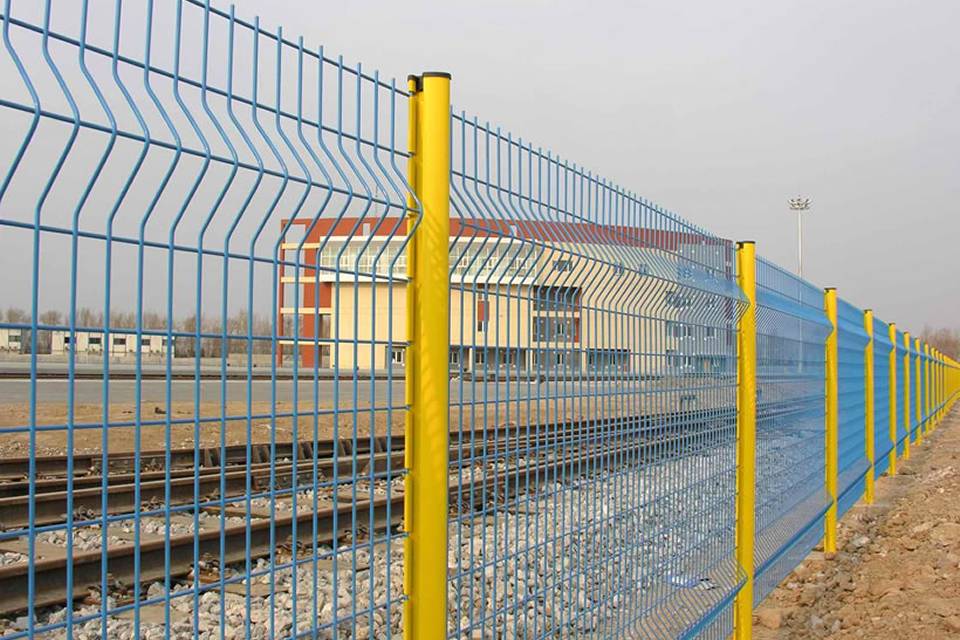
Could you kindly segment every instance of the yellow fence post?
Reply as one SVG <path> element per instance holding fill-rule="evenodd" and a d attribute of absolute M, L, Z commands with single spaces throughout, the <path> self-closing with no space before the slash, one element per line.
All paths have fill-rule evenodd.
<path fill-rule="evenodd" d="M 944 364 L 944 354 L 938 350 L 937 355 L 938 382 L 937 386 L 938 396 L 938 407 L 940 407 L 938 418 L 938 427 L 944 416 L 944 401 L 943 386 Z"/>
<path fill-rule="evenodd" d="M 890 477 L 895 476 L 897 471 L 897 394 L 896 355 L 897 351 L 896 326 L 895 322 L 889 325 L 889 339 L 892 346 L 888 356 L 889 416 L 889 436 L 893 445 L 888 464 Z"/>
<path fill-rule="evenodd" d="M 837 293 L 835 288 L 826 288 L 825 293 L 825 312 L 831 327 L 831 332 L 827 339 L 825 351 L 826 373 L 825 387 L 826 403 L 825 464 L 826 477 L 825 481 L 828 497 L 831 503 L 826 513 L 825 522 L 824 551 L 830 553 L 836 552 L 837 545 L 838 483 L 838 338 Z"/>
<path fill-rule="evenodd" d="M 936 429 L 938 417 L 937 394 L 937 353 L 935 347 L 929 345 L 929 362 L 928 364 L 930 372 L 930 407 L 929 405 L 931 430 Z"/>
<path fill-rule="evenodd" d="M 939 388 L 939 351 L 935 348 L 931 348 L 932 360 L 931 364 L 932 370 L 932 407 L 934 415 L 934 429 L 939 425 L 940 417 Z"/>
<path fill-rule="evenodd" d="M 924 434 L 922 418 L 923 386 L 923 382 L 921 364 L 921 349 L 920 338 L 914 339 L 915 361 L 915 369 L 914 373 L 916 382 L 915 415 L 918 426 L 916 444 L 919 446 L 923 444 L 923 438 Z"/>
<path fill-rule="evenodd" d="M 738 283 L 748 302 L 748 307 L 740 319 L 738 328 L 737 409 L 737 447 L 736 452 L 737 468 L 736 529 L 736 558 L 746 574 L 746 581 L 736 597 L 734 612 L 734 637 L 738 640 L 750 640 L 752 636 L 752 616 L 754 593 L 755 485 L 756 473 L 756 270 L 755 243 L 750 241 L 737 243 Z"/>
<path fill-rule="evenodd" d="M 406 466 L 404 516 L 406 530 L 404 587 L 407 598 L 404 608 L 404 638 L 422 640 L 446 637 L 448 460 L 449 330 L 449 246 L 450 228 L 449 195 L 450 154 L 450 75 L 445 73 L 426 73 L 411 79 L 412 161 L 410 180 L 421 206 L 420 218 L 408 256 L 408 339 L 406 374 L 407 417 L 405 447 Z"/>
<path fill-rule="evenodd" d="M 911 453 L 911 443 L 912 433 L 911 426 L 912 412 L 910 386 L 911 382 L 911 367 L 910 356 L 911 344 L 909 331 L 903 333 L 904 341 L 905 353 L 903 357 L 904 379 L 904 417 L 906 433 L 906 437 L 904 443 L 904 459 L 909 461 Z"/>
<path fill-rule="evenodd" d="M 875 474 L 875 427 L 874 404 L 875 400 L 874 361 L 874 340 L 873 313 L 871 309 L 866 309 L 863 313 L 864 330 L 869 338 L 864 350 L 865 411 L 865 452 L 869 465 L 865 480 L 865 500 L 866 504 L 872 504 L 874 500 Z"/>
<path fill-rule="evenodd" d="M 924 392 L 924 409 L 926 433 L 929 433 L 932 428 L 932 411 L 933 407 L 932 400 L 932 396 L 931 353 L 931 348 L 929 344 L 924 343 L 924 378 L 926 381 Z"/>

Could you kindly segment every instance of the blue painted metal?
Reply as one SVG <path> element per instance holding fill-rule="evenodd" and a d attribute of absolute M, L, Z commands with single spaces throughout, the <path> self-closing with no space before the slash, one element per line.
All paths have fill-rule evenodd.
<path fill-rule="evenodd" d="M 895 444 L 890 437 L 890 399 L 891 393 L 889 376 L 890 366 L 889 356 L 894 347 L 889 338 L 889 325 L 878 318 L 874 318 L 873 324 L 874 388 L 874 471 L 876 478 L 888 471 L 889 465 L 889 457 L 893 452 Z"/>
<path fill-rule="evenodd" d="M 458 353 L 451 390 L 452 470 L 452 505 L 462 505 L 450 518 L 449 637 L 544 637 L 581 635 L 659 637 L 697 632 L 720 638 L 730 633 L 730 601 L 742 582 L 733 558 L 735 390 L 735 325 L 744 301 L 734 282 L 733 245 L 544 150 L 463 114 L 453 115 L 451 279 L 451 349 Z"/>
<path fill-rule="evenodd" d="M 865 451 L 865 365 L 864 350 L 868 342 L 868 337 L 863 327 L 863 311 L 840 298 L 838 302 L 838 346 L 839 364 L 838 369 L 839 411 L 838 456 L 838 510 L 840 517 L 863 496 L 865 478 L 869 465 Z"/>
<path fill-rule="evenodd" d="M 5 636 L 12 639 L 65 635 L 196 637 L 399 637 L 402 605 L 402 441 L 407 247 L 420 219 L 406 174 L 407 93 L 373 73 L 199 0 L 81 3 L 5 2 L 2 17 L 5 80 L 0 107 L 14 134 L 0 143 L 6 166 L 0 186 L 0 261 L 25 284 L 12 283 L 5 304 L 27 310 L 0 318 L 0 329 L 24 336 L 26 418 L 0 431 L 26 454 L 26 523 L 0 530 L 0 542 L 20 544 L 26 626 Z M 448 637 L 729 637 L 733 599 L 746 581 L 734 558 L 737 321 L 744 309 L 729 242 L 544 149 L 461 112 L 452 114 L 451 318 L 450 331 L 450 440 L 450 454 Z M 762 600 L 818 542 L 828 501 L 824 489 L 824 342 L 830 329 L 822 311 L 822 290 L 765 260 L 758 261 L 756 601 Z M 866 462 L 862 311 L 839 301 L 840 513 L 862 495 Z M 898 332 L 897 389 L 889 389 L 887 324 L 874 321 L 876 474 L 889 468 L 889 397 L 896 392 L 899 452 L 927 381 L 917 379 L 912 346 L 910 419 L 904 424 L 903 334 Z M 42 604 L 53 588 L 41 579 L 48 543 L 63 546 L 63 589 L 94 594 L 60 613 Z M 46 498 L 41 465 L 52 450 L 65 454 L 63 518 L 50 520 L 38 507 Z M 102 473 L 94 504 L 84 497 L 78 455 L 95 454 L 92 473 L 116 467 L 120 450 L 128 454 L 128 475 Z M 55 349 L 67 382 L 56 389 L 41 381 L 40 361 Z M 134 504 L 117 508 L 110 490 L 131 483 Z M 132 549 L 132 562 L 118 585 L 120 547 Z M 145 616 L 144 608 L 160 606 L 164 622 Z"/>
<path fill-rule="evenodd" d="M 904 355 L 907 351 L 904 345 L 904 338 L 903 331 L 898 330 L 896 334 L 897 346 L 896 366 L 897 390 L 897 452 L 898 456 L 902 456 L 904 452 L 905 442 L 908 435 L 908 425 L 905 419 L 905 390 L 908 386 L 905 377 Z"/>
<path fill-rule="evenodd" d="M 293 637 L 395 637 L 400 626 L 402 558 L 396 490 L 404 475 L 403 463 L 391 454 L 405 413 L 401 372 L 378 359 L 388 343 L 403 348 L 403 309 L 394 304 L 371 316 L 359 292 L 368 283 L 395 302 L 405 286 L 404 248 L 418 212 L 406 206 L 406 94 L 392 81 L 260 26 L 198 0 L 96 3 L 6 2 L 3 6 L 4 87 L 0 107 L 14 134 L 0 147 L 6 167 L 0 187 L 0 241 L 8 273 L 20 272 L 28 285 L 5 293 L 5 305 L 28 309 L 0 319 L 0 329 L 28 336 L 22 359 L 29 364 L 24 390 L 27 419 L 1 428 L 6 440 L 22 443 L 27 468 L 23 499 L 28 525 L 4 527 L 0 541 L 24 544 L 22 575 L 27 626 L 4 637 L 45 637 L 49 634 L 148 637 Z M 41 604 L 52 586 L 40 580 L 49 543 L 63 546 L 63 589 L 92 590 L 94 602 L 68 607 L 61 614 Z M 39 462 L 52 452 L 63 453 L 64 517 L 51 522 L 36 507 L 46 496 Z M 100 469 L 115 469 L 120 451 L 129 454 L 129 475 L 102 474 L 96 504 L 80 497 L 78 455 L 93 451 Z M 39 379 L 41 358 L 62 362 L 66 383 L 54 389 Z M 338 321 L 328 326 L 318 291 L 337 290 Z M 118 507 L 109 494 L 120 483 L 132 484 L 132 506 Z M 113 552 L 123 546 L 134 549 L 129 572 Z M 162 622 L 144 616 L 146 606 L 163 607 Z M 322 351 L 331 358 L 323 367 L 304 364 Z M 117 370 L 132 370 L 132 380 L 119 380 Z M 378 451 L 377 463 L 355 452 Z M 308 535 L 330 526 L 340 534 Z M 181 469 L 185 449 L 193 464 Z"/>
<path fill-rule="evenodd" d="M 759 603 L 816 543 L 804 534 L 811 530 L 822 531 L 823 514 L 826 507 L 824 452 L 825 375 L 824 346 L 830 327 L 824 315 L 822 290 L 762 258 L 757 264 L 757 407 L 756 551 L 755 560 L 757 569 L 754 598 Z"/>

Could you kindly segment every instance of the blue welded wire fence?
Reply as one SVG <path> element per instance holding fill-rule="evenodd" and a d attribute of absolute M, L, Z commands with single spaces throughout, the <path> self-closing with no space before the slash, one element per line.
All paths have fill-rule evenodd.
<path fill-rule="evenodd" d="M 910 432 L 909 426 L 911 421 L 907 418 L 910 412 L 908 393 L 910 389 L 910 384 L 907 378 L 908 369 L 906 365 L 907 351 L 905 344 L 904 332 L 898 329 L 897 334 L 897 354 L 896 358 L 897 398 L 898 408 L 897 415 L 897 435 L 898 455 L 904 455 L 907 449 Z"/>
<path fill-rule="evenodd" d="M 824 515 L 828 502 L 823 483 L 824 473 L 824 343 L 830 327 L 824 316 L 822 291 L 762 258 L 757 265 L 757 461 L 756 484 L 757 541 L 755 555 L 757 582 L 753 596 L 758 603 L 788 574 L 822 536 Z"/>
<path fill-rule="evenodd" d="M 449 432 L 433 443 L 412 443 L 408 426 L 422 417 L 406 392 L 423 369 L 410 333 L 418 302 L 408 289 L 424 210 L 416 167 L 422 134 L 418 80 L 403 84 L 201 1 L 3 2 L 0 266 L 5 274 L 0 359 L 13 402 L 1 407 L 0 630 L 4 637 L 402 638 L 411 608 L 427 606 L 450 638 L 664 637 L 728 638 L 733 630 L 733 602 L 753 578 L 752 602 L 760 603 L 820 540 L 830 505 L 846 511 L 862 496 L 867 458 L 863 311 L 841 299 L 838 314 L 838 492 L 826 491 L 825 343 L 833 327 L 824 314 L 823 290 L 764 259 L 757 262 L 755 573 L 749 576 L 736 560 L 738 460 L 738 332 L 749 301 L 737 284 L 734 244 L 555 154 L 461 110 L 449 113 L 450 149 L 449 326 L 428 328 L 448 336 Z M 932 360 L 877 318 L 874 322 L 874 471 L 877 476 L 934 424 L 956 384 L 939 393 Z M 434 518 L 446 530 L 446 548 L 424 548 L 407 516 L 413 444 L 448 453 L 448 509 Z M 447 558 L 440 586 L 448 600 L 423 604 L 409 578 L 410 551 Z M 897 443 L 889 437 L 890 397 L 896 397 Z M 889 383 L 889 352 L 895 348 L 895 389 Z"/>
<path fill-rule="evenodd" d="M 25 518 L 5 522 L 1 538 L 21 561 L 7 575 L 5 608 L 28 622 L 9 627 L 9 638 L 69 633 L 106 637 L 311 636 L 388 637 L 399 629 L 403 585 L 400 532 L 402 463 L 393 453 L 405 410 L 402 388 L 383 362 L 384 375 L 363 374 L 355 364 L 380 357 L 388 337 L 402 336 L 402 311 L 371 317 L 358 283 L 372 281 L 389 293 L 406 278 L 401 261 L 406 232 L 396 221 L 417 213 L 407 203 L 405 91 L 351 64 L 201 2 L 11 3 L 3 9 L 5 152 L 8 162 L 0 193 L 4 269 L 21 277 L 7 289 L 8 303 L 28 306 L 27 314 L 7 314 L 3 330 L 23 336 L 28 414 L 2 429 L 23 455 Z M 56 500 L 40 467 L 51 454 L 64 458 L 53 474 L 65 498 Z M 38 380 L 47 366 L 64 371 L 67 388 L 57 393 Z M 313 365 L 322 351 L 340 383 Z M 78 606 L 48 607 L 85 596 Z M 94 485 L 79 476 L 100 471 Z"/>
<path fill-rule="evenodd" d="M 863 327 L 863 312 L 841 298 L 838 302 L 838 381 L 839 407 L 838 430 L 838 508 L 841 515 L 860 499 L 864 490 L 865 476 L 869 468 L 865 447 L 865 384 L 864 371 L 865 365 L 864 350 L 868 343 L 868 337 Z"/>
<path fill-rule="evenodd" d="M 890 460 L 895 444 L 891 439 L 890 423 L 891 401 L 891 392 L 889 375 L 890 369 L 890 355 L 894 347 L 889 338 L 890 329 L 888 324 L 879 319 L 873 318 L 873 346 L 874 366 L 873 370 L 874 390 L 874 471 L 875 477 L 879 477 L 888 471 Z"/>
<path fill-rule="evenodd" d="M 704 622 L 703 611 L 713 612 L 703 632 L 720 638 L 729 630 L 729 604 L 739 580 L 732 557 L 735 393 L 733 335 L 743 299 L 732 282 L 733 245 L 529 144 L 462 114 L 453 117 L 451 280 L 451 351 L 457 353 L 450 434 L 457 447 L 455 513 L 450 522 L 450 614 L 447 627 L 451 637 L 544 637 L 596 633 L 612 637 L 640 628 L 645 638 L 679 635 Z M 478 475 L 504 490 L 476 489 Z"/>

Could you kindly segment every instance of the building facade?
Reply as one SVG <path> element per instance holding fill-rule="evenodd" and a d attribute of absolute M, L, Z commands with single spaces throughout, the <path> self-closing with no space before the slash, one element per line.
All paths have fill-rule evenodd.
<path fill-rule="evenodd" d="M 109 337 L 109 344 L 104 344 L 106 337 L 100 332 L 76 331 L 72 337 L 69 331 L 60 330 L 51 332 L 51 354 L 63 354 L 71 352 L 78 354 L 102 354 L 107 353 L 112 356 L 119 356 L 136 353 L 138 340 L 136 335 L 124 333 L 111 333 Z M 167 349 L 167 340 L 164 336 L 150 335 L 142 335 L 139 340 L 139 351 L 144 354 L 165 354 Z"/>
<path fill-rule="evenodd" d="M 631 229 L 636 242 L 625 242 L 624 234 L 589 225 L 494 222 L 481 229 L 452 219 L 450 253 L 450 369 L 477 375 L 501 375 L 504 371 L 561 377 L 575 374 L 661 376 L 667 373 L 716 371 L 724 366 L 723 353 L 728 353 L 734 312 L 721 310 L 710 323 L 685 315 L 695 302 L 674 284 L 679 254 L 710 254 L 711 260 L 726 260 L 726 246 L 684 248 L 682 233 Z M 281 245 L 279 278 L 278 327 L 286 328 L 279 345 L 298 354 L 302 367 L 370 370 L 404 366 L 407 306 L 406 224 L 401 220 L 303 220 L 284 221 L 285 240 Z M 671 269 L 670 278 L 656 276 Z"/>

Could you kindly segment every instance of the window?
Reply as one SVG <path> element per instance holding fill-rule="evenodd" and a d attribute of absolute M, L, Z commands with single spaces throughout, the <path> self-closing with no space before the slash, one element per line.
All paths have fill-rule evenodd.
<path fill-rule="evenodd" d="M 571 264 L 570 260 L 555 260 L 553 266 L 555 271 L 565 272 L 571 270 Z"/>
<path fill-rule="evenodd" d="M 463 347 L 457 346 L 451 346 L 449 353 L 449 363 L 451 367 L 455 368 L 459 368 L 463 361 L 462 355 L 464 350 Z"/>
<path fill-rule="evenodd" d="M 706 327 L 704 331 L 704 334 L 706 338 L 711 338 L 715 337 L 716 332 L 716 328 L 714 327 Z"/>
<path fill-rule="evenodd" d="M 672 321 L 667 321 L 666 328 L 668 337 L 678 338 L 678 339 L 692 336 L 693 329 L 691 326 L 683 323 Z"/>
<path fill-rule="evenodd" d="M 665 296 L 665 301 L 667 305 L 676 308 L 683 308 L 691 305 L 691 300 L 686 296 L 676 291 L 668 291 Z"/>
<path fill-rule="evenodd" d="M 533 296 L 533 304 L 534 310 L 579 310 L 579 288 L 575 287 L 549 286 L 539 286 L 534 289 Z"/>
<path fill-rule="evenodd" d="M 146 336 L 142 336 L 140 342 L 141 349 L 142 348 L 149 348 L 151 345 L 151 338 Z"/>
<path fill-rule="evenodd" d="M 88 340 L 89 345 L 98 347 L 102 345 L 102 336 L 90 336 Z"/>
<path fill-rule="evenodd" d="M 618 372 L 629 370 L 630 352 L 626 350 L 614 350 L 598 349 L 587 352 L 587 363 L 590 368 L 597 371 Z"/>
<path fill-rule="evenodd" d="M 390 364 L 397 366 L 403 366 L 405 362 L 405 347 L 392 347 L 390 351 Z"/>
<path fill-rule="evenodd" d="M 127 343 L 127 339 L 126 336 L 120 336 L 118 337 L 114 337 L 112 342 L 114 346 L 120 346 L 125 347 Z"/>
<path fill-rule="evenodd" d="M 487 328 L 488 324 L 489 304 L 486 299 L 481 299 L 476 301 L 476 332 L 484 332 Z"/>
<path fill-rule="evenodd" d="M 578 319 L 566 317 L 555 318 L 551 317 L 542 317 L 536 316 L 532 325 L 532 340 L 536 342 L 553 341 L 564 342 L 577 341 L 577 330 Z"/>
<path fill-rule="evenodd" d="M 486 360 L 486 354 L 484 349 L 474 348 L 474 354 L 473 361 L 475 365 L 481 365 L 485 364 Z"/>
<path fill-rule="evenodd" d="M 20 343 L 21 341 L 21 334 L 19 333 L 11 333 L 8 339 L 10 343 Z"/>
<path fill-rule="evenodd" d="M 580 367 L 580 361 L 579 352 L 573 351 L 554 349 L 542 349 L 533 352 L 535 366 L 548 373 L 561 373 L 565 370 L 572 371 L 578 371 Z"/>
<path fill-rule="evenodd" d="M 63 339 L 64 345 L 69 345 L 70 343 L 71 338 L 69 335 L 65 335 Z"/>

